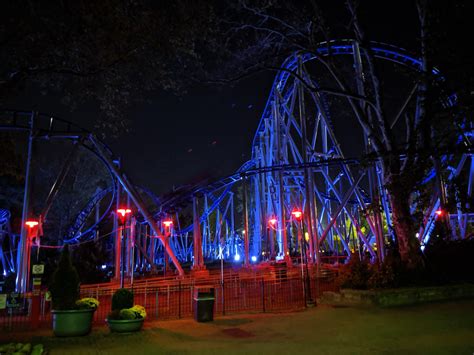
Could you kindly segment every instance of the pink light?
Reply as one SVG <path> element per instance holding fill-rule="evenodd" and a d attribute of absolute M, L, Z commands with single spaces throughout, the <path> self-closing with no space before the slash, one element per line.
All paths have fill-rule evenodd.
<path fill-rule="evenodd" d="M 443 210 L 439 209 L 434 212 L 439 216 L 442 216 L 443 214 Z"/>
<path fill-rule="evenodd" d="M 122 216 L 122 218 L 126 216 L 126 215 L 131 213 L 131 209 L 126 209 L 120 208 L 122 209 L 117 209 L 117 213 Z"/>
<path fill-rule="evenodd" d="M 271 226 L 275 226 L 277 223 L 277 219 L 275 218 L 270 218 L 268 221 L 268 222 Z"/>
<path fill-rule="evenodd" d="M 25 224 L 27 226 L 30 228 L 32 228 L 38 225 L 40 223 L 37 221 L 26 221 Z"/>
<path fill-rule="evenodd" d="M 171 227 L 172 224 L 173 226 L 173 221 L 171 220 L 166 220 L 161 223 L 166 227 L 169 228 Z"/>
<path fill-rule="evenodd" d="M 303 212 L 302 214 L 302 212 L 298 210 L 295 210 L 291 212 L 292 216 L 297 220 L 298 220 L 298 221 L 302 219 Z"/>

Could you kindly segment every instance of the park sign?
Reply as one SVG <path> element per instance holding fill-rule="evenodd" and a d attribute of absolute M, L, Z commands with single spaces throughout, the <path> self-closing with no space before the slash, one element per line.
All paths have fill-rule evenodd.
<path fill-rule="evenodd" d="M 7 298 L 6 305 L 7 308 L 19 308 L 20 306 L 20 295 L 17 293 L 13 292 L 9 294 Z"/>
<path fill-rule="evenodd" d="M 0 294 L 0 309 L 4 309 L 6 308 L 7 300 L 7 294 Z"/>
<path fill-rule="evenodd" d="M 42 264 L 34 264 L 32 267 L 32 274 L 35 275 L 39 275 L 44 274 L 44 265 Z"/>

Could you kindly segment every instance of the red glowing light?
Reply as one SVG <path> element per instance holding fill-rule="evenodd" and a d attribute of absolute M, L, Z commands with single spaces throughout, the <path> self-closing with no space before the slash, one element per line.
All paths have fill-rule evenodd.
<path fill-rule="evenodd" d="M 162 222 L 163 225 L 168 228 L 172 226 L 171 225 L 173 224 L 173 221 L 171 220 L 166 220 Z"/>
<path fill-rule="evenodd" d="M 126 215 L 131 213 L 131 209 L 126 209 L 120 208 L 122 209 L 117 209 L 117 213 L 120 215 L 121 215 L 122 218 L 126 216 Z"/>
<path fill-rule="evenodd" d="M 268 222 L 271 226 L 275 226 L 277 223 L 277 219 L 275 218 L 270 218 L 268 221 Z"/>
<path fill-rule="evenodd" d="M 297 220 L 302 220 L 303 213 L 302 212 L 298 210 L 295 210 L 291 212 L 292 216 Z"/>
<path fill-rule="evenodd" d="M 27 226 L 31 228 L 32 228 L 38 225 L 40 223 L 37 221 L 26 221 L 25 224 Z"/>
<path fill-rule="evenodd" d="M 439 209 L 440 210 L 436 210 L 435 212 L 438 216 L 442 216 L 443 214 L 443 210 Z"/>

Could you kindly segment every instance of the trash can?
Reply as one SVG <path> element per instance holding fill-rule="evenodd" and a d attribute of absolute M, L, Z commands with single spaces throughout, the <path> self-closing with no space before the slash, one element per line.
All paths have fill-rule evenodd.
<path fill-rule="evenodd" d="M 213 321 L 213 314 L 215 297 L 214 292 L 214 287 L 196 287 L 194 291 L 194 317 L 197 322 L 206 322 Z"/>

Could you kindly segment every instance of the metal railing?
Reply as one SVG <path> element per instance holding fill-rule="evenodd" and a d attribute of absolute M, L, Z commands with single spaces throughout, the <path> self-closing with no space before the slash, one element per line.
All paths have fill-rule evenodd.
<path fill-rule="evenodd" d="M 147 321 L 187 318 L 193 317 L 193 297 L 196 286 L 213 287 L 215 291 L 214 314 L 218 316 L 242 313 L 282 312 L 303 309 L 305 305 L 304 282 L 299 274 L 291 273 L 269 273 L 264 275 L 257 275 L 246 278 L 227 276 L 222 283 L 218 278 L 203 279 L 165 280 L 156 280 L 139 282 L 133 286 L 134 303 L 145 307 L 147 312 Z M 20 307 L 0 310 L 0 329 L 8 331 L 27 330 L 32 328 L 31 315 L 31 294 L 25 294 L 20 299 Z M 94 315 L 94 324 L 104 324 L 107 316 L 111 309 L 111 303 L 113 294 L 119 286 L 114 283 L 109 284 L 89 285 L 81 288 L 81 297 L 93 297 L 99 300 L 100 304 Z M 326 275 L 318 278 L 311 274 L 311 294 L 318 297 L 325 291 L 337 291 L 334 275 Z M 38 323 L 40 327 L 49 327 L 51 323 L 51 302 L 47 301 L 43 291 L 40 295 L 40 318 Z"/>

